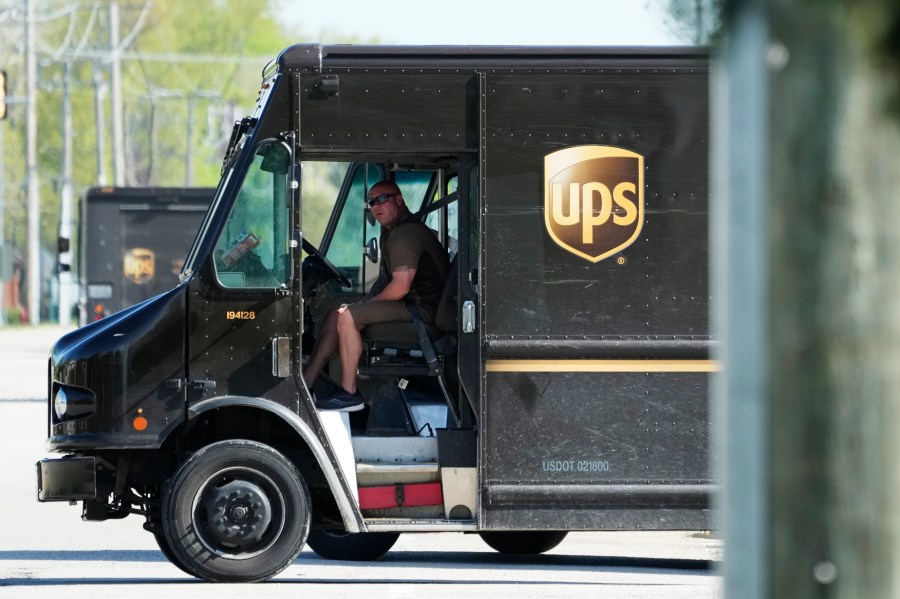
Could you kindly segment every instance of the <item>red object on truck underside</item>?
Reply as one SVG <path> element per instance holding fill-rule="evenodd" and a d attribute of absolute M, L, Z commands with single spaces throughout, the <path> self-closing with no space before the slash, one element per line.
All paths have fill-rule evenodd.
<path fill-rule="evenodd" d="M 362 487 L 358 489 L 360 509 L 364 510 L 381 509 L 396 507 L 412 507 L 441 505 L 443 502 L 441 482 L 431 482 L 429 483 L 400 484 L 372 487 Z"/>

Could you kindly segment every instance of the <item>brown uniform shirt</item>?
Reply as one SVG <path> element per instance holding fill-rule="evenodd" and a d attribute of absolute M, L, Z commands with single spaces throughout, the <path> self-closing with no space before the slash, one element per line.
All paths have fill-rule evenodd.
<path fill-rule="evenodd" d="M 416 274 L 412 282 L 410 290 L 405 299 L 413 301 L 423 310 L 433 317 L 442 293 L 444 284 L 450 267 L 446 249 L 440 244 L 434 232 L 407 212 L 393 228 L 381 232 L 382 266 L 389 274 L 402 269 L 416 269 Z"/>
<path fill-rule="evenodd" d="M 416 303 L 422 320 L 427 324 L 432 324 L 443 291 L 443 287 L 450 268 L 447 253 L 431 229 L 417 220 L 407 211 L 393 229 L 381 229 L 381 273 L 366 298 L 374 297 L 389 283 L 395 270 L 416 268 L 416 273 L 409 291 L 403 300 L 410 300 Z M 361 329 L 371 324 L 385 322 L 410 321 L 411 317 L 403 301 L 365 301 L 349 305 L 356 326 Z"/>

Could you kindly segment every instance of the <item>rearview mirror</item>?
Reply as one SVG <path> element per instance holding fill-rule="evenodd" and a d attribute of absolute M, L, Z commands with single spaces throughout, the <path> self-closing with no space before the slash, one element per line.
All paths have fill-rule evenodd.
<path fill-rule="evenodd" d="M 377 238 L 373 237 L 369 239 L 364 248 L 364 254 L 370 262 L 375 263 L 378 261 L 378 243 Z"/>

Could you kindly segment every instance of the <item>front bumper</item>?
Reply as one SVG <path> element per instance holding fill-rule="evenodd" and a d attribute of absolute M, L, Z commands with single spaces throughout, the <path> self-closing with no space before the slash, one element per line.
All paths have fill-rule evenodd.
<path fill-rule="evenodd" d="M 97 495 L 97 462 L 95 457 L 66 457 L 59 459 L 44 459 L 36 463 L 37 477 L 37 498 L 39 502 L 70 501 L 88 499 L 94 499 Z"/>

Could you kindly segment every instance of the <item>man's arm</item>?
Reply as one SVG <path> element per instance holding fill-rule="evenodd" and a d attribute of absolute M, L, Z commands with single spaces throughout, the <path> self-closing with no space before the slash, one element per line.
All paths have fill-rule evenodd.
<path fill-rule="evenodd" d="M 382 291 L 373 297 L 371 301 L 395 301 L 402 300 L 409 292 L 417 270 L 409 268 L 402 268 L 392 272 L 392 279 Z"/>
<path fill-rule="evenodd" d="M 390 282 L 391 278 L 386 269 L 383 262 L 379 269 L 379 275 L 365 296 L 358 301 L 365 302 L 372 301 Z"/>

